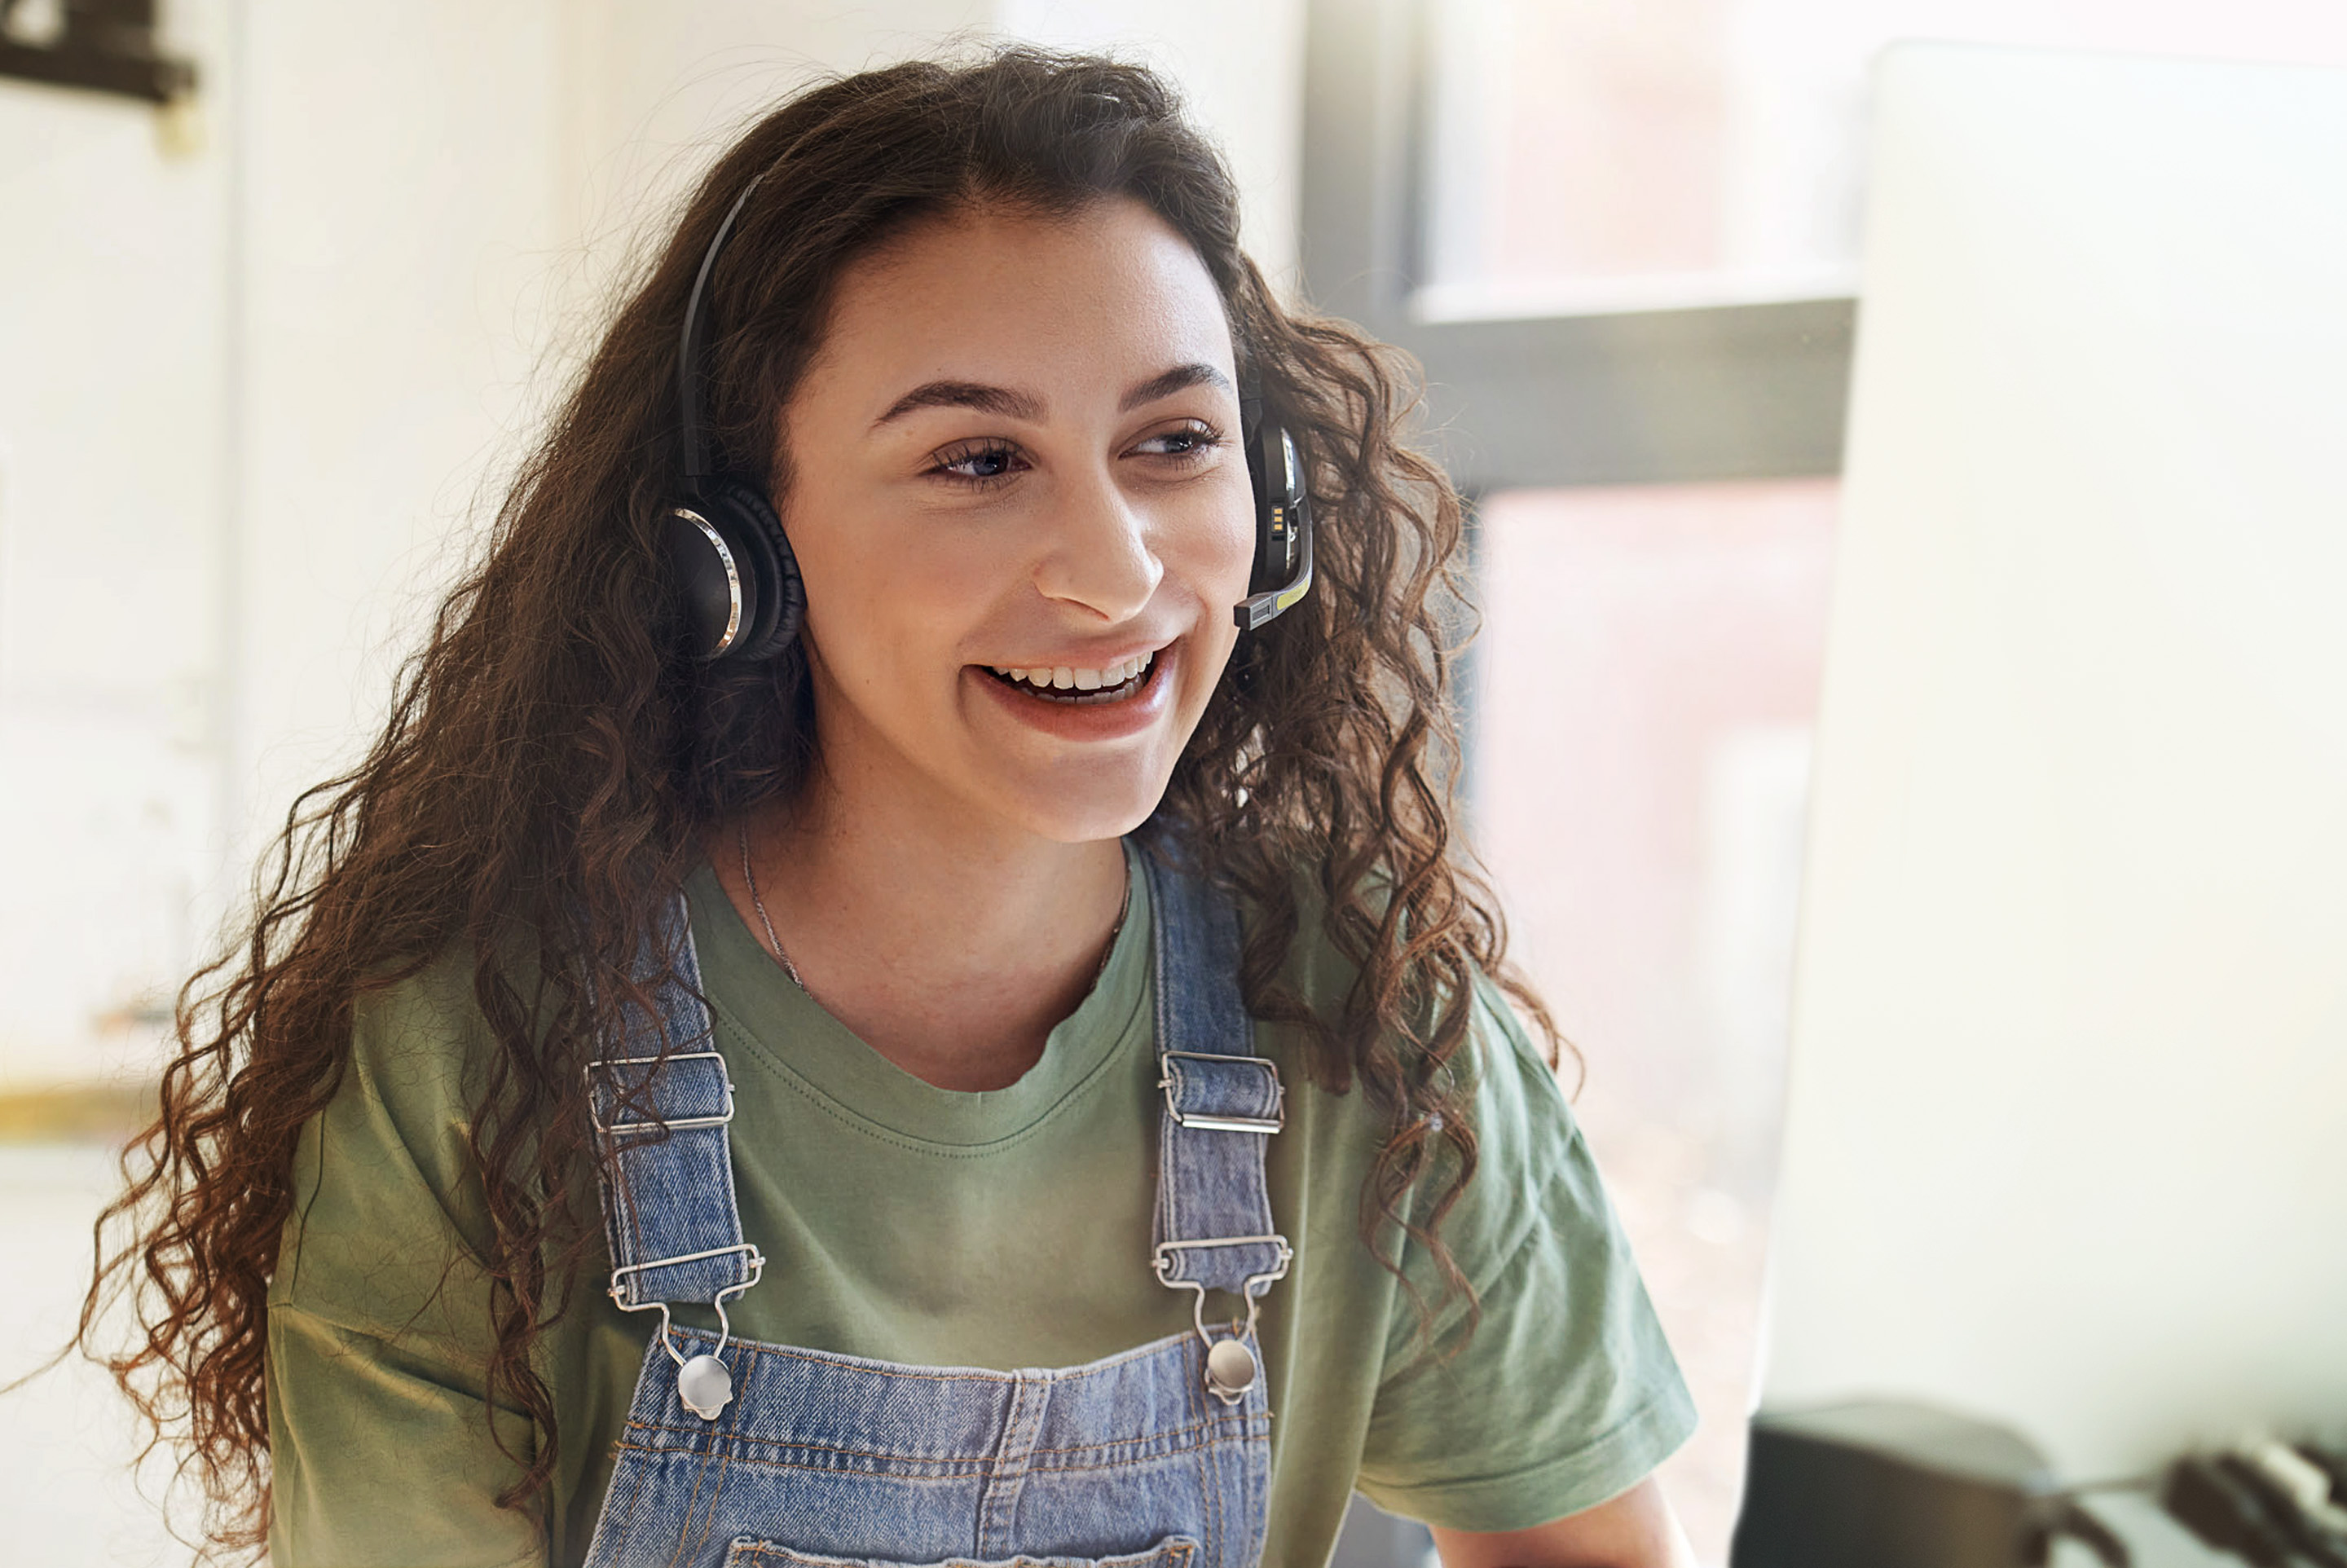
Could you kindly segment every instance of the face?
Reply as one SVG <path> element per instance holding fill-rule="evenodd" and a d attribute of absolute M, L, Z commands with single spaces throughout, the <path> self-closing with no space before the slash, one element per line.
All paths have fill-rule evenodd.
<path fill-rule="evenodd" d="M 1240 436 L 1230 329 L 1210 275 L 1189 245 L 1143 206 L 1117 200 L 1062 219 L 974 212 L 923 225 L 844 272 L 821 349 L 783 415 L 790 478 L 782 510 L 808 596 L 805 629 L 825 777 L 847 797 L 883 792 L 918 809 L 970 815 L 1062 843 L 1112 837 L 1135 827 L 1153 809 L 1234 648 L 1233 605 L 1245 593 L 1253 548 L 1252 499 Z"/>

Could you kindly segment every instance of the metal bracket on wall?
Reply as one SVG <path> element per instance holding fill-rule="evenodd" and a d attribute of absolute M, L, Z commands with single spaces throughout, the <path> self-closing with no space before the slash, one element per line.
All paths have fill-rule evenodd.
<path fill-rule="evenodd" d="M 191 95 L 197 81 L 192 63 L 161 54 L 155 40 L 155 0 L 59 0 L 62 25 L 44 42 L 26 41 L 15 29 L 19 13 L 26 9 L 23 0 L 0 0 L 0 77 L 132 97 L 164 106 Z"/>

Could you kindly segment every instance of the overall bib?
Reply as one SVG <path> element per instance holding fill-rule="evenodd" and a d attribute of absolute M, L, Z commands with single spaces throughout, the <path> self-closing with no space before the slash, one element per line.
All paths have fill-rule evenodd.
<path fill-rule="evenodd" d="M 1270 1419 L 1255 1328 L 1260 1300 L 1292 1256 L 1273 1225 L 1263 1173 L 1266 1139 L 1283 1124 L 1282 1088 L 1274 1064 L 1252 1054 L 1252 1028 L 1238 994 L 1238 927 L 1228 903 L 1194 878 L 1146 859 L 1153 893 L 1152 971 L 1162 1092 L 1153 1263 L 1161 1283 L 1195 1293 L 1194 1329 L 1082 1366 L 1010 1371 L 909 1366 L 728 1337 L 723 1303 L 758 1282 L 764 1258 L 742 1235 L 730 1159 L 731 1084 L 704 1007 L 683 899 L 666 913 L 667 955 L 644 966 L 672 1050 L 658 1062 L 660 1030 L 641 1015 L 590 1069 L 614 1298 L 625 1310 L 659 1310 L 588 1559 L 589 1568 L 774 1568 L 787 1564 L 1054 1568 L 1253 1568 L 1266 1534 Z M 713 1333 L 671 1321 L 671 1303 L 712 1304 L 721 1325 Z M 1244 1302 L 1244 1323 L 1207 1324 L 1207 1290 Z"/>

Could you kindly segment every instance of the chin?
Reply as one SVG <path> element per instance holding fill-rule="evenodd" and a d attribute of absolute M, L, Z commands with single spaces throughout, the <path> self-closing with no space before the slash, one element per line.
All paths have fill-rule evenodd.
<path fill-rule="evenodd" d="M 1122 837 L 1146 822 L 1161 802 L 1204 702 L 1177 687 L 1158 693 L 1174 699 L 1130 733 L 1100 738 L 1068 737 L 1021 725 L 1004 727 L 999 721 L 998 693 L 981 685 L 979 718 L 958 759 L 962 797 L 1036 838 L 1061 844 L 1092 843 Z M 969 684 L 993 680 L 972 672 L 964 678 Z M 1014 707 L 1013 718 L 1028 716 Z"/>
<path fill-rule="evenodd" d="M 1145 787 L 1046 793 L 1040 791 L 1023 798 L 1014 815 L 1024 827 L 1044 840 L 1065 844 L 1087 843 L 1123 837 L 1147 820 L 1163 798 L 1166 779 L 1160 777 Z"/>

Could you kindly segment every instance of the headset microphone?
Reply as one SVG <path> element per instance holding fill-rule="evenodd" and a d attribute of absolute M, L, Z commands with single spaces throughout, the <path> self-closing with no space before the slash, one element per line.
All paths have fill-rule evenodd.
<path fill-rule="evenodd" d="M 761 172 L 736 198 L 702 259 L 687 307 L 680 342 L 679 405 L 684 473 L 680 493 L 665 519 L 664 548 L 690 628 L 692 652 L 699 660 L 765 660 L 780 652 L 797 633 L 805 610 L 805 589 L 787 536 L 766 495 L 751 480 L 717 470 L 701 407 L 704 301 L 716 261 L 748 200 L 767 176 Z M 1247 598 L 1233 609 L 1234 620 L 1242 631 L 1257 629 L 1304 599 L 1313 581 L 1313 546 L 1309 501 L 1296 444 L 1284 426 L 1261 421 L 1259 399 L 1243 398 L 1242 429 L 1255 517 L 1255 548 Z"/>
<path fill-rule="evenodd" d="M 1313 545 L 1310 505 L 1295 442 L 1283 425 L 1260 423 L 1257 400 L 1249 397 L 1243 405 L 1243 425 L 1255 515 L 1255 557 L 1247 598 L 1233 609 L 1234 620 L 1241 631 L 1255 630 L 1304 599 L 1313 582 Z"/>

